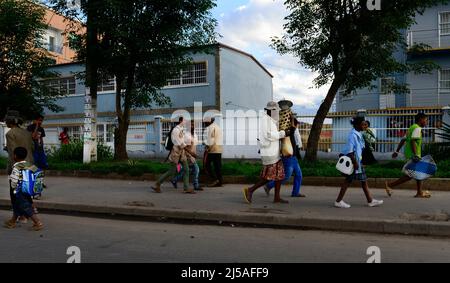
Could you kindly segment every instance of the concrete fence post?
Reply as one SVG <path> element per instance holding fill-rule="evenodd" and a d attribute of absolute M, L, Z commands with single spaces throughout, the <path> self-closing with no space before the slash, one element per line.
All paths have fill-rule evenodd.
<path fill-rule="evenodd" d="M 443 122 L 449 125 L 450 125 L 450 106 L 447 106 L 442 108 L 443 114 Z"/>
<path fill-rule="evenodd" d="M 156 156 L 160 156 L 164 150 L 164 147 L 162 143 L 161 145 L 162 137 L 162 120 L 165 118 L 161 116 L 155 116 L 154 119 L 155 119 L 154 128 L 154 136 L 155 148 L 155 152 Z"/>

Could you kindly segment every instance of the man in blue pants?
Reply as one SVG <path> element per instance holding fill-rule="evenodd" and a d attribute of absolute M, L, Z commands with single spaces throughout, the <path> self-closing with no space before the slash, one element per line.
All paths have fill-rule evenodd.
<path fill-rule="evenodd" d="M 290 136 L 294 151 L 294 155 L 289 157 L 283 157 L 282 160 L 284 165 L 285 175 L 285 179 L 283 180 L 283 184 L 287 182 L 291 177 L 294 173 L 294 182 L 293 189 L 291 197 L 299 197 L 303 198 L 307 196 L 300 193 L 302 181 L 302 172 L 299 163 L 299 161 L 301 158 L 300 152 L 302 147 L 302 143 L 300 134 L 298 128 L 298 121 L 294 116 L 293 122 L 293 126 L 291 130 L 294 134 Z M 269 182 L 265 187 L 266 194 L 269 196 L 270 194 L 270 190 L 274 188 L 275 184 L 274 182 Z"/>

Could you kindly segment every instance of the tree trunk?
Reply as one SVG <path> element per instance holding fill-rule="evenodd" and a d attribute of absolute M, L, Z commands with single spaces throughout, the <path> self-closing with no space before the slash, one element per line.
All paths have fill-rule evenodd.
<path fill-rule="evenodd" d="M 305 160 L 309 162 L 313 162 L 317 161 L 317 155 L 320 138 L 324 122 L 336 96 L 336 95 L 344 80 L 339 77 L 335 77 L 326 97 L 320 107 L 316 115 L 309 135 L 306 153 Z"/>
<path fill-rule="evenodd" d="M 128 160 L 128 155 L 126 146 L 127 144 L 127 136 L 129 125 L 130 124 L 123 121 L 119 123 L 118 127 L 115 131 L 115 135 L 114 139 L 115 149 L 114 159 L 118 161 L 121 161 Z"/>
<path fill-rule="evenodd" d="M 134 85 L 134 79 L 135 71 L 134 67 L 131 67 L 127 73 L 127 80 L 124 98 L 123 110 L 122 111 L 121 97 L 122 99 L 121 89 L 118 88 L 116 95 L 116 110 L 118 118 L 118 127 L 115 132 L 115 160 L 121 161 L 128 160 L 127 145 L 127 135 L 129 127 L 130 122 L 131 106 L 131 97 Z M 132 64 L 131 64 L 131 66 L 136 66 Z"/>

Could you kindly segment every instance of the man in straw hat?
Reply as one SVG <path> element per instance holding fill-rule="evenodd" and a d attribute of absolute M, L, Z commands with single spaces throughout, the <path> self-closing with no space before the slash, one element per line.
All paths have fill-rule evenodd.
<path fill-rule="evenodd" d="M 253 194 L 256 190 L 272 181 L 275 181 L 275 192 L 274 203 L 288 203 L 288 201 L 281 199 L 280 193 L 282 181 L 284 180 L 285 176 L 284 167 L 280 155 L 280 140 L 291 135 L 291 130 L 279 131 L 276 119 L 278 119 L 280 108 L 276 102 L 269 102 L 265 109 L 266 113 L 261 118 L 259 133 L 259 139 L 260 151 L 263 167 L 260 175 L 261 179 L 258 183 L 251 187 L 243 190 L 245 201 L 250 204 L 252 201 Z"/>

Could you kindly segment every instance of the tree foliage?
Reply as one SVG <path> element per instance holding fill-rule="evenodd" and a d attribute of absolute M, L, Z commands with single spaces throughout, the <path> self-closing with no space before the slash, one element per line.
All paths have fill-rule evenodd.
<path fill-rule="evenodd" d="M 44 21 L 45 11 L 42 6 L 37 5 L 35 1 L 15 0 L 2 0 L 0 3 L 0 118 L 3 118 L 8 109 L 18 110 L 26 118 L 31 118 L 37 113 L 42 113 L 45 107 L 57 112 L 62 109 L 54 103 L 55 96 L 60 95 L 58 91 L 50 90 L 39 82 L 40 79 L 56 76 L 47 69 L 55 62 L 44 48 L 42 38 L 43 33 L 47 27 Z"/>
<path fill-rule="evenodd" d="M 119 127 L 115 133 L 115 159 L 126 159 L 126 136 L 130 122 L 131 110 L 161 106 L 170 104 L 170 99 L 162 94 L 161 89 L 166 86 L 167 80 L 191 62 L 191 54 L 207 50 L 207 46 L 215 41 L 216 35 L 215 30 L 216 22 L 211 15 L 211 11 L 215 4 L 215 0 L 134 0 L 130 1 L 110 0 L 105 0 L 100 2 L 101 8 L 97 10 L 97 15 L 95 23 L 98 33 L 98 45 L 90 48 L 96 48 L 96 61 L 98 65 L 99 77 L 103 79 L 114 77 L 117 85 L 116 96 L 116 109 Z M 78 47 L 78 56 L 80 60 L 86 61 L 89 47 L 86 36 L 81 36 L 73 46 Z M 81 11 L 85 10 L 89 0 L 82 2 Z M 54 0 L 60 8 L 64 1 Z M 76 17 L 77 11 L 71 10 L 71 15 Z"/>
<path fill-rule="evenodd" d="M 282 38 L 273 38 L 273 47 L 281 54 L 290 54 L 298 58 L 299 63 L 319 74 L 314 82 L 317 87 L 331 84 L 329 91 L 316 116 L 309 139 L 308 146 L 307 159 L 313 162 L 316 158 L 318 143 L 324 120 L 330 108 L 338 90 L 342 87 L 348 93 L 360 88 L 371 87 L 374 80 L 391 74 L 412 72 L 421 73 L 429 72 L 436 67 L 433 63 L 427 62 L 413 63 L 397 60 L 394 54 L 407 48 L 405 30 L 415 23 L 415 17 L 417 13 L 423 13 L 425 9 L 434 5 L 449 2 L 442 0 L 398 0 L 382 1 L 382 9 L 373 11 L 367 9 L 367 0 L 286 0 L 285 4 L 291 13 L 286 17 L 285 34 Z M 406 92 L 408 87 L 397 82 L 389 87 L 398 92 Z M 427 46 L 415 46 L 417 52 Z"/>

